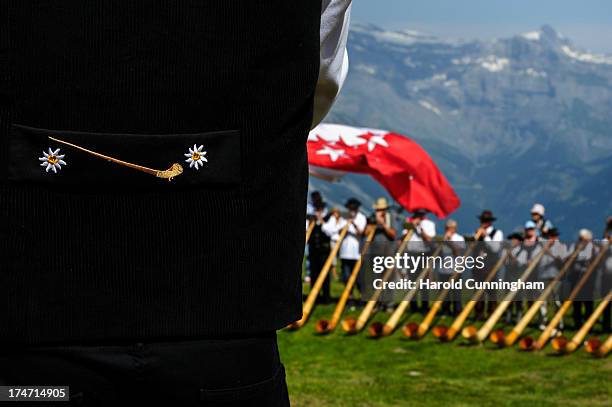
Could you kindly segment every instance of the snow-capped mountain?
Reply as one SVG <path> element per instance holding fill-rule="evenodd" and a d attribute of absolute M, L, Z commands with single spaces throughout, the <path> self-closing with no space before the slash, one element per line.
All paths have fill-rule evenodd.
<path fill-rule="evenodd" d="M 488 42 L 448 40 L 413 31 L 386 31 L 371 25 L 355 24 L 349 37 L 350 72 L 341 97 L 326 121 L 366 127 L 382 128 L 411 136 L 431 154 L 454 186 L 463 201 L 462 207 L 454 216 L 467 230 L 475 227 L 475 215 L 485 208 L 494 210 L 500 220 L 500 226 L 509 231 L 524 223 L 534 202 L 542 202 L 547 208 L 547 214 L 562 230 L 564 239 L 570 239 L 579 227 L 591 227 L 599 236 L 606 216 L 612 215 L 612 56 L 592 54 L 578 47 L 547 25 L 539 30 Z M 311 187 L 326 193 L 330 202 L 337 204 L 349 196 L 359 196 L 368 207 L 377 196 L 385 193 L 373 181 L 361 176 L 349 176 L 340 183 L 331 185 L 317 180 L 311 180 Z"/>

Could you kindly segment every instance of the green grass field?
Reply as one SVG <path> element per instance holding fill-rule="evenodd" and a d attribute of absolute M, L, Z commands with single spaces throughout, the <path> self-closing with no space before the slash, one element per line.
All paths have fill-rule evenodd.
<path fill-rule="evenodd" d="M 405 339 L 400 331 L 396 331 L 392 336 L 380 339 L 370 339 L 366 332 L 353 336 L 346 336 L 340 327 L 330 335 L 322 336 L 315 334 L 314 325 L 318 319 L 331 317 L 334 305 L 318 306 L 307 324 L 299 331 L 279 331 L 279 343 L 282 358 L 287 370 L 287 378 L 292 404 L 296 406 L 375 406 L 438 405 L 539 405 L 569 405 L 612 406 L 612 358 L 594 359 L 581 348 L 573 354 L 565 356 L 552 355 L 550 346 L 544 351 L 533 353 L 519 352 L 517 348 L 497 349 L 491 344 L 468 346 L 460 336 L 452 343 L 439 343 L 430 333 L 420 341 Z M 388 314 L 380 311 L 373 320 L 383 322 L 388 318 Z M 407 321 L 420 321 L 421 316 L 417 314 L 408 316 Z M 342 288 L 334 283 L 332 292 L 337 297 Z M 446 317 L 437 320 L 448 325 L 452 318 Z M 526 333 L 540 332 L 533 329 Z M 356 315 L 357 311 L 345 315 Z"/>

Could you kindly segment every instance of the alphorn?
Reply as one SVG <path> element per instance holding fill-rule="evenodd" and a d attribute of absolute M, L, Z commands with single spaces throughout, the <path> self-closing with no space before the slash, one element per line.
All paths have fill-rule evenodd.
<path fill-rule="evenodd" d="M 308 225 L 308 227 L 306 233 L 305 244 L 308 244 L 310 238 L 314 229 L 316 222 L 315 220 L 311 220 Z"/>
<path fill-rule="evenodd" d="M 567 312 L 572 304 L 573 301 L 579 293 L 606 254 L 605 247 L 608 247 L 604 244 L 600 253 L 591 263 L 587 269 L 583 277 L 579 281 L 570 294 L 568 298 L 564 301 L 562 305 L 535 343 L 532 338 L 528 336 L 524 338 L 518 343 L 521 350 L 529 351 L 534 349 L 538 350 L 544 348 L 563 317 Z"/>
<path fill-rule="evenodd" d="M 480 288 L 468 302 L 449 328 L 443 325 L 435 326 L 432 331 L 435 337 L 436 337 L 442 341 L 452 341 L 456 336 L 470 314 L 486 291 L 484 288 Z M 504 250 L 497 262 L 486 277 L 485 282 L 491 282 L 493 279 L 504 264 L 509 254 L 509 250 Z"/>
<path fill-rule="evenodd" d="M 444 289 L 440 294 L 423 320 L 418 326 L 416 333 L 414 331 L 410 326 L 406 326 L 404 330 L 404 335 L 417 339 L 422 338 L 428 331 L 435 317 L 442 307 L 445 299 L 450 291 L 450 289 Z M 478 243 L 474 242 L 468 246 L 463 255 L 464 258 L 470 255 Z M 457 271 L 455 271 L 448 281 L 454 282 L 462 273 Z M 475 237 L 476 242 L 480 237 L 480 233 L 479 232 Z"/>
<path fill-rule="evenodd" d="M 313 308 L 319 293 L 326 279 L 334 259 L 338 252 L 342 242 L 347 233 L 352 222 L 347 222 L 340 232 L 338 240 L 330 253 L 312 288 L 309 293 L 303 307 L 303 314 L 301 319 L 289 325 L 289 329 L 299 329 L 305 324 L 308 319 Z"/>
<path fill-rule="evenodd" d="M 356 321 L 353 317 L 346 318 L 342 323 L 343 330 L 350 334 L 356 333 L 362 330 L 372 314 L 380 296 L 382 295 L 382 288 L 375 290 Z M 402 255 L 405 250 L 408 243 L 414 233 L 414 229 L 410 229 L 402 240 L 395 256 Z M 387 269 L 383 275 L 382 279 L 383 283 L 389 279 L 395 269 L 395 264 L 393 266 Z"/>
<path fill-rule="evenodd" d="M 395 329 L 399 321 L 404 314 L 411 301 L 412 301 L 418 290 L 416 284 L 405 296 L 391 316 L 384 325 L 381 330 L 374 328 L 369 331 L 372 337 L 391 335 Z M 426 266 L 417 277 L 415 281 L 417 283 L 422 280 L 425 279 L 432 269 L 430 266 Z M 433 257 L 437 256 L 441 250 L 441 244 L 432 254 Z"/>
<path fill-rule="evenodd" d="M 322 334 L 332 332 L 336 327 L 341 317 L 357 279 L 361 268 L 363 257 L 367 251 L 374 237 L 376 230 L 375 226 L 371 225 L 359 257 L 346 284 L 343 292 L 335 308 L 334 312 L 330 321 L 323 319 L 317 322 L 315 327 L 317 332 Z"/>
<path fill-rule="evenodd" d="M 501 346 L 512 346 L 520 336 L 537 313 L 538 311 L 559 284 L 561 280 L 572 265 L 583 247 L 583 245 L 577 245 L 575 250 L 565 262 L 559 272 L 540 296 L 532 305 L 527 312 L 506 337 L 504 338 L 503 331 L 494 332 L 491 336 L 491 341 Z"/>
<path fill-rule="evenodd" d="M 585 347 L 586 351 L 596 357 L 605 357 L 611 351 L 612 347 L 612 335 L 602 344 L 599 339 L 595 338 L 591 338 L 585 343 Z"/>
<path fill-rule="evenodd" d="M 96 152 L 94 151 L 66 141 L 49 136 L 47 138 L 82 151 L 99 158 L 115 163 L 119 165 L 137 170 L 154 176 L 172 181 L 174 177 L 180 176 L 183 172 L 183 167 L 178 163 L 174 163 L 166 170 L 159 170 L 150 168 L 122 160 Z M 202 164 L 202 160 L 207 161 L 203 156 L 207 153 L 205 152 L 200 152 L 194 144 L 194 150 L 192 153 L 192 159 L 198 161 Z M 197 155 L 197 160 L 194 156 Z M 198 168 L 196 164 L 196 169 Z"/>
<path fill-rule="evenodd" d="M 557 353 L 564 354 L 568 354 L 574 352 L 581 344 L 596 322 L 602 314 L 612 298 L 612 291 L 610 291 L 583 325 L 569 342 L 563 335 L 552 340 L 552 347 Z"/>
<path fill-rule="evenodd" d="M 465 327 L 462 332 L 462 335 L 472 343 L 482 343 L 489 335 L 498 321 L 502 316 L 515 297 L 518 293 L 518 289 L 517 291 L 510 291 L 495 309 L 491 315 L 479 330 L 472 326 Z M 545 253 L 546 249 L 553 241 L 549 241 L 529 263 L 527 267 L 519 279 L 523 281 L 526 281 L 535 269 Z"/>

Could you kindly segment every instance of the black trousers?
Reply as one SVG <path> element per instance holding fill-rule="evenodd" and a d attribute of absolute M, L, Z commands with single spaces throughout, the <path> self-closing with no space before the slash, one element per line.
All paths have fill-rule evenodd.
<path fill-rule="evenodd" d="M 70 386 L 70 402 L 55 402 L 61 406 L 130 406 L 151 405 L 186 406 L 289 406 L 284 369 L 279 357 L 275 332 L 259 336 L 236 339 L 210 339 L 144 343 L 50 346 L 19 348 L 4 345 L 0 351 L 0 385 L 22 386 L 43 385 Z M 29 405 L 24 402 L 9 402 L 5 405 Z M 35 402 L 31 405 L 40 406 L 48 403 Z"/>
<path fill-rule="evenodd" d="M 461 292 L 458 290 L 451 290 L 443 304 L 442 308 L 442 312 L 452 316 L 457 316 L 461 312 L 462 308 L 462 303 Z M 438 273 L 438 281 L 445 282 L 449 282 L 453 274 Z M 457 279 L 458 280 L 462 279 L 460 275 Z"/>
<path fill-rule="evenodd" d="M 330 253 L 328 250 L 309 250 L 310 271 L 311 283 L 311 288 L 313 287 Z M 328 273 L 325 279 L 320 293 L 319 294 L 323 303 L 330 303 L 330 278 Z"/>
<path fill-rule="evenodd" d="M 608 333 L 612 332 L 612 305 L 610 302 L 605 309 L 603 314 L 602 327 L 602 333 Z M 608 272 L 602 273 L 601 290 L 601 296 L 604 297 L 612 288 L 612 273 Z"/>
<path fill-rule="evenodd" d="M 594 308 L 594 302 L 593 302 L 595 283 L 595 272 L 586 280 L 586 282 L 578 294 L 573 302 L 572 310 L 573 312 L 574 328 L 579 329 L 592 313 Z M 570 287 L 576 287 L 584 275 L 584 273 L 573 270 L 569 277 Z"/>

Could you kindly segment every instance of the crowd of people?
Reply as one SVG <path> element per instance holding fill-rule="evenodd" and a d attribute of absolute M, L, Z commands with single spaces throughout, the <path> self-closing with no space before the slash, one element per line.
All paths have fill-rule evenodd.
<path fill-rule="evenodd" d="M 308 253 L 306 281 L 314 284 L 332 249 L 339 240 L 342 229 L 348 224 L 346 234 L 340 245 L 337 258 L 333 259 L 334 270 L 340 270 L 338 277 L 346 284 L 356 263 L 360 257 L 365 238 L 373 230 L 369 252 L 389 251 L 389 242 L 397 242 L 410 232 L 408 251 L 412 253 L 431 253 L 437 249 L 440 256 L 459 256 L 468 247 L 466 241 L 481 242 L 476 249 L 485 260 L 485 268 L 471 270 L 473 280 L 484 281 L 502 255 L 507 250 L 498 275 L 509 281 L 518 279 L 533 259 L 544 251 L 529 279 L 542 282 L 547 286 L 555 279 L 570 256 L 576 251 L 575 259 L 550 298 L 550 304 L 545 301 L 540 309 L 539 328 L 544 329 L 551 314 L 551 310 L 548 305 L 558 308 L 565 294 L 577 286 L 593 262 L 602 250 L 606 251 L 594 272 L 589 276 L 573 302 L 573 328 L 579 328 L 593 311 L 595 298 L 605 296 L 612 288 L 612 216 L 607 219 L 602 240 L 595 239 L 591 230 L 581 229 L 573 242 L 561 242 L 559 230 L 546 216 L 545 207 L 538 203 L 534 204 L 521 231 L 510 233 L 505 240 L 503 231 L 495 226 L 496 218 L 491 210 L 484 210 L 478 217 L 480 224 L 473 234 L 462 235 L 458 231 L 458 223 L 451 218 L 445 221 L 443 233 L 437 234 L 435 222 L 429 219 L 427 210 L 416 210 L 396 227 L 390 206 L 385 198 L 379 198 L 373 206 L 371 216 L 366 216 L 358 199 L 351 198 L 346 201 L 344 211 L 334 207 L 329 208 L 319 192 L 314 191 L 307 207 L 307 227 L 313 225 L 307 247 Z M 482 320 L 492 313 L 497 305 L 497 293 L 487 291 L 475 307 L 475 320 Z M 517 322 L 534 299 L 521 293 L 506 312 L 506 323 Z M 461 291 L 452 290 L 444 304 L 443 313 L 456 316 L 462 309 Z M 422 290 L 411 301 L 410 308 L 412 312 L 426 313 L 429 309 L 428 291 Z M 455 274 L 452 268 L 439 267 L 432 273 L 438 281 L 448 281 Z M 331 303 L 329 274 L 319 294 L 319 303 Z M 355 289 L 362 293 L 371 273 L 364 273 L 364 260 Z M 399 299 L 389 295 L 382 295 L 380 305 L 392 311 Z M 609 305 L 604 313 L 601 327 L 603 332 L 611 332 L 611 310 Z M 563 320 L 558 328 L 564 329 Z"/>

